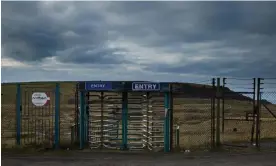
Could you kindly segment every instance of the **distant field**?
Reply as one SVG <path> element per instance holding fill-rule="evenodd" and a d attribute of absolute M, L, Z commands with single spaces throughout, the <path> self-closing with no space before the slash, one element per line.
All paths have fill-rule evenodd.
<path fill-rule="evenodd" d="M 207 148 L 210 146 L 211 132 L 211 103 L 210 99 L 203 99 L 191 98 L 185 97 L 187 98 L 174 98 L 174 123 L 180 126 L 180 146 L 183 148 Z M 245 112 L 252 111 L 252 105 L 249 101 L 227 100 L 225 102 L 225 118 L 231 118 L 237 120 L 229 120 L 225 121 L 225 130 L 221 137 L 222 137 L 222 142 L 228 143 L 239 142 L 250 142 L 250 133 L 252 125 L 252 121 L 239 121 L 238 119 L 245 119 Z M 16 128 L 15 119 L 15 104 L 16 88 L 15 84 L 5 84 L 1 86 L 2 90 L 1 106 L 2 126 L 2 144 L 10 145 L 15 143 L 15 126 Z M 74 124 L 74 115 L 75 107 L 73 102 L 75 94 L 75 83 L 70 82 L 60 84 L 61 97 L 60 114 L 61 119 L 60 120 L 61 143 L 67 144 L 70 140 L 70 126 Z M 276 119 L 271 116 L 264 108 L 262 108 L 261 121 L 262 119 L 261 128 L 261 137 L 265 139 L 276 139 Z M 41 83 L 36 84 L 37 90 L 48 87 L 55 88 L 54 84 L 50 85 L 49 83 Z M 28 91 L 22 90 L 22 95 L 30 96 L 29 95 L 34 88 L 26 90 Z M 272 110 L 276 112 L 276 106 L 271 104 L 267 106 Z M 51 137 L 50 133 L 44 137 Z M 34 85 L 29 84 L 30 87 L 34 87 Z M 26 89 L 25 84 L 22 88 Z M 26 102 L 23 98 L 22 103 Z M 30 103 L 28 107 L 32 107 Z M 26 128 L 21 130 L 29 130 Z M 235 127 L 237 131 L 233 131 Z M 40 123 L 36 126 L 42 125 Z"/>

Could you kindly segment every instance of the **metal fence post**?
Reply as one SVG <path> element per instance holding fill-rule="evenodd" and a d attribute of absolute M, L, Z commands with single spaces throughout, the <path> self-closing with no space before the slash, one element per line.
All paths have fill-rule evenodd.
<path fill-rule="evenodd" d="M 59 119 L 60 121 L 60 87 L 59 83 L 56 83 L 55 94 L 55 149 L 58 149 L 59 148 L 60 140 L 59 141 L 60 135 L 60 127 L 59 123 L 60 125 Z"/>
<path fill-rule="evenodd" d="M 256 78 L 253 78 L 253 121 L 251 129 L 251 143 L 253 146 L 254 140 L 255 127 L 256 123 L 255 125 L 256 119 L 256 115 L 255 117 L 256 113 Z"/>
<path fill-rule="evenodd" d="M 180 148 L 179 140 L 180 138 L 180 133 L 179 129 L 180 131 L 180 127 L 181 126 L 177 125 L 176 132 L 176 148 Z"/>
<path fill-rule="evenodd" d="M 169 105 L 170 101 L 169 101 L 170 99 L 169 92 L 165 92 L 165 99 L 164 103 L 165 107 L 165 111 L 164 126 L 164 152 L 169 152 L 170 149 L 168 148 L 170 148 L 169 143 L 170 143 L 169 140 L 169 119 L 170 121 L 169 117 L 170 119 L 169 114 L 170 116 L 169 110 L 170 112 Z"/>
<path fill-rule="evenodd" d="M 261 79 L 259 77 L 257 80 L 257 101 L 256 116 L 256 147 L 259 148 L 260 148 L 260 113 L 261 101 L 260 103 L 261 97 L 260 99 L 261 95 L 261 91 L 260 93 L 261 87 L 260 88 L 261 83 Z"/>
<path fill-rule="evenodd" d="M 225 117 L 225 90 L 226 78 L 223 78 L 222 94 L 222 133 L 224 133 L 225 125 L 225 121 L 224 123 Z"/>
<path fill-rule="evenodd" d="M 220 78 L 217 78 L 217 95 L 216 93 L 217 101 L 217 108 L 216 123 L 216 146 L 219 147 L 220 145 L 220 103 L 221 93 L 220 88 L 221 90 L 220 83 Z"/>
<path fill-rule="evenodd" d="M 212 92 L 211 96 L 212 94 L 211 99 L 211 145 L 213 149 L 215 146 L 215 98 L 216 100 L 215 96 L 215 92 L 216 88 L 215 90 L 216 84 L 215 86 L 216 81 L 215 83 L 215 78 L 213 78 L 212 81 L 212 88 L 213 92 L 212 90 L 213 94 Z"/>
<path fill-rule="evenodd" d="M 84 91 L 80 91 L 80 106 L 79 121 L 80 122 L 79 127 L 79 142 L 80 140 L 79 148 L 82 149 L 84 148 L 84 120 L 85 104 L 85 96 Z"/>
<path fill-rule="evenodd" d="M 173 113 L 173 86 L 171 83 L 169 86 L 170 89 L 169 96 L 170 94 L 169 98 L 170 96 L 169 102 L 170 100 L 169 104 L 170 112 L 169 110 L 170 116 L 170 151 L 174 150 L 173 149 L 173 139 L 174 135 L 173 137 L 174 127 L 174 125 L 173 116 L 174 118 Z"/>
<path fill-rule="evenodd" d="M 20 145 L 21 139 L 21 89 L 20 84 L 17 84 L 16 102 L 16 125 L 17 123 L 16 130 L 16 141 L 17 145 Z"/>
<path fill-rule="evenodd" d="M 127 117 L 128 119 L 128 92 L 123 92 L 122 99 L 122 129 L 123 127 L 122 134 L 122 141 L 123 139 L 122 145 L 122 149 L 125 150 L 128 148 L 128 142 L 127 138 L 128 138 L 127 126 L 128 121 Z"/>

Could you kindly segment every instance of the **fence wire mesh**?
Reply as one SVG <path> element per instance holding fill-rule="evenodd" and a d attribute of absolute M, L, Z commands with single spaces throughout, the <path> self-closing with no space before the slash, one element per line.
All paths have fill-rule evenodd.
<path fill-rule="evenodd" d="M 6 88 L 2 88 L 2 89 L 1 96 L 1 144 L 2 148 L 11 147 L 15 145 L 16 143 L 16 113 L 15 109 L 16 105 L 16 85 L 14 84 L 2 84 L 2 87 L 4 86 Z"/>
<path fill-rule="evenodd" d="M 222 118 L 221 138 L 222 144 L 226 145 L 235 146 L 248 146 L 253 140 L 253 136 L 252 129 L 254 126 L 254 122 L 252 118 L 254 111 L 255 90 L 255 86 L 254 79 L 243 79 L 227 78 L 223 78 L 222 99 L 222 115 L 221 120 Z"/>
<path fill-rule="evenodd" d="M 173 84 L 173 108 L 174 124 L 179 126 L 179 145 L 181 149 L 186 150 L 190 150 L 207 149 L 211 148 L 211 99 L 214 93 L 214 88 L 212 85 L 212 80 L 208 80 L 203 82 L 203 81 L 198 84 L 188 84 L 183 83 Z"/>
<path fill-rule="evenodd" d="M 276 149 L 276 98 L 276 78 L 274 79 L 262 79 L 260 83 L 261 83 L 261 88 L 260 92 L 261 98 L 260 105 L 261 103 L 260 109 L 261 107 L 260 113 L 261 111 L 260 120 L 260 144 L 261 148 L 271 148 Z"/>
<path fill-rule="evenodd" d="M 66 82 L 60 84 L 60 144 L 61 148 L 67 148 L 71 146 L 71 135 L 72 130 L 71 130 L 74 125 L 75 121 L 75 102 L 76 84 L 74 83 Z"/>
<path fill-rule="evenodd" d="M 215 87 L 214 80 L 199 81 L 198 83 L 173 83 L 172 87 L 173 111 L 173 147 L 177 146 L 176 126 L 179 126 L 179 145 L 181 149 L 188 149 L 192 150 L 199 149 L 210 149 L 215 138 L 214 130 L 217 123 L 213 119 L 218 108 L 217 105 L 219 100 L 221 108 L 221 114 L 220 116 L 221 126 L 220 130 L 222 143 L 226 145 L 248 146 L 254 142 L 256 135 L 256 117 L 257 95 L 257 84 L 256 79 L 243 79 L 227 78 L 222 80 L 221 86 L 222 96 L 217 96 L 217 87 Z M 53 128 L 54 124 L 53 113 L 46 116 L 48 111 L 55 112 L 55 106 L 54 83 L 39 83 L 39 86 L 29 83 L 24 83 L 21 96 L 22 100 L 22 118 L 26 117 L 22 122 L 22 126 L 21 141 L 38 138 L 40 139 L 34 142 L 41 143 L 41 140 L 53 140 L 54 132 Z M 261 94 L 260 131 L 261 147 L 275 147 L 276 133 L 276 79 L 261 79 Z M 72 127 L 76 122 L 76 94 L 76 82 L 62 82 L 60 86 L 60 142 L 61 148 L 66 148 L 72 145 Z M 2 143 L 2 147 L 10 147 L 16 145 L 16 84 L 2 84 L 1 114 L 2 126 L 1 135 Z M 47 110 L 34 108 L 30 100 L 32 92 L 43 90 L 51 93 L 51 107 L 47 107 Z M 32 132 L 30 126 L 35 126 L 35 133 L 42 133 L 41 136 L 24 135 L 24 132 Z M 46 120 L 53 124 L 47 137 L 45 125 Z M 34 115 L 26 110 L 36 110 Z M 31 88 L 26 91 L 26 87 Z"/>

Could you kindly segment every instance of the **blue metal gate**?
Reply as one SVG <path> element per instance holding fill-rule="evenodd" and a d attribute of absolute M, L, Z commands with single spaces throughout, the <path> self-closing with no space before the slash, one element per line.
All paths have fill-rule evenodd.
<path fill-rule="evenodd" d="M 17 84 L 17 92 L 16 99 L 17 97 L 16 110 L 16 119 L 17 123 L 16 132 L 16 139 L 17 145 L 50 148 L 59 148 L 59 118 L 60 114 L 59 109 L 60 100 L 59 102 L 60 95 L 59 88 L 59 84 L 53 84 L 53 86 L 46 87 L 41 85 L 31 85 Z"/>

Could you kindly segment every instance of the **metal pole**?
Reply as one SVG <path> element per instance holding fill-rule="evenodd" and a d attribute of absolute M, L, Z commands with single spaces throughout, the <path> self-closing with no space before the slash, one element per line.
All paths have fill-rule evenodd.
<path fill-rule="evenodd" d="M 104 109 L 104 92 L 101 92 L 100 98 L 101 100 L 101 150 L 103 148 L 104 134 L 104 113 L 103 115 Z M 118 130 L 117 132 L 117 139 L 118 137 Z"/>
<path fill-rule="evenodd" d="M 260 103 L 260 99 L 261 95 L 260 92 L 261 86 L 260 88 L 261 80 L 262 79 L 258 78 L 257 83 L 257 100 L 256 115 L 256 147 L 259 148 L 260 148 L 260 105 L 261 107 Z"/>
<path fill-rule="evenodd" d="M 59 140 L 60 136 L 60 87 L 59 83 L 56 83 L 55 96 L 55 149 L 59 149 L 60 139 Z"/>
<path fill-rule="evenodd" d="M 84 143 L 85 145 L 88 141 L 88 106 L 87 104 L 89 100 L 89 93 L 86 92 L 85 95 L 85 105 L 84 120 Z"/>
<path fill-rule="evenodd" d="M 123 92 L 122 99 L 122 119 L 123 117 L 122 123 L 122 127 L 123 129 L 122 134 L 123 140 L 122 149 L 125 150 L 128 148 L 128 139 L 127 141 L 128 135 L 127 127 L 128 123 L 128 118 L 127 120 L 128 116 L 128 92 Z"/>
<path fill-rule="evenodd" d="M 21 89 L 20 84 L 17 84 L 16 102 L 16 120 L 17 124 L 16 129 L 16 141 L 17 145 L 20 145 L 21 141 Z"/>
<path fill-rule="evenodd" d="M 80 126 L 79 124 L 80 130 L 79 128 L 80 132 L 79 130 L 80 134 L 79 135 L 80 147 L 78 148 L 83 149 L 84 147 L 84 120 L 85 104 L 85 96 L 84 91 L 80 91 L 80 117 L 79 115 L 80 120 L 79 118 Z"/>
<path fill-rule="evenodd" d="M 256 123 L 256 115 L 255 117 L 256 113 L 256 100 L 255 102 L 256 98 L 256 78 L 253 78 L 253 111 L 252 109 L 253 117 L 253 121 L 251 131 L 251 144 L 255 143 L 254 142 L 255 124 L 256 126 L 255 121 Z"/>
<path fill-rule="evenodd" d="M 75 106 L 76 104 L 75 111 L 75 124 L 76 130 L 75 128 L 76 141 L 78 141 L 79 137 L 79 114 L 80 110 L 79 105 L 79 83 L 76 84 L 75 99 Z"/>
<path fill-rule="evenodd" d="M 221 96 L 220 87 L 220 78 L 217 78 L 217 115 L 216 119 L 217 117 L 216 134 L 216 144 L 218 148 L 220 145 L 220 100 Z"/>
<path fill-rule="evenodd" d="M 164 102 L 165 107 L 165 111 L 164 126 L 164 152 L 169 152 L 170 149 L 168 148 L 170 147 L 169 144 L 169 114 L 170 116 L 169 110 L 169 106 L 170 100 L 169 102 L 170 97 L 169 96 L 169 92 L 165 92 L 165 102 L 164 100 L 165 104 Z"/>
<path fill-rule="evenodd" d="M 172 86 L 174 85 L 170 84 L 169 87 L 170 85 L 170 94 L 169 92 L 170 96 L 170 100 L 169 98 L 170 102 L 169 104 L 170 112 L 170 151 L 172 151 L 173 147 L 173 136 L 174 138 L 173 134 L 174 128 L 173 113 L 173 90 L 172 92 L 173 87 Z"/>
<path fill-rule="evenodd" d="M 222 93 L 222 133 L 224 133 L 225 123 L 224 119 L 225 121 L 225 90 L 226 78 L 223 78 L 223 82 Z"/>
<path fill-rule="evenodd" d="M 146 112 L 147 120 L 147 130 L 146 128 L 147 135 L 146 133 L 147 139 L 146 138 L 147 141 L 147 147 L 149 150 L 149 135 L 150 137 L 149 132 L 149 119 L 150 121 L 149 116 L 149 103 L 150 105 L 149 100 L 149 92 L 147 92 L 146 95 L 147 111 L 146 109 L 147 113 Z"/>
<path fill-rule="evenodd" d="M 211 98 L 211 145 L 213 149 L 215 146 L 215 89 L 216 91 L 215 86 L 215 78 L 213 78 L 212 81 L 212 88 L 213 92 Z"/>
<path fill-rule="evenodd" d="M 181 126 L 177 125 L 176 132 L 176 148 L 180 148 L 179 140 L 180 136 L 180 131 L 179 133 L 180 127 Z"/>

